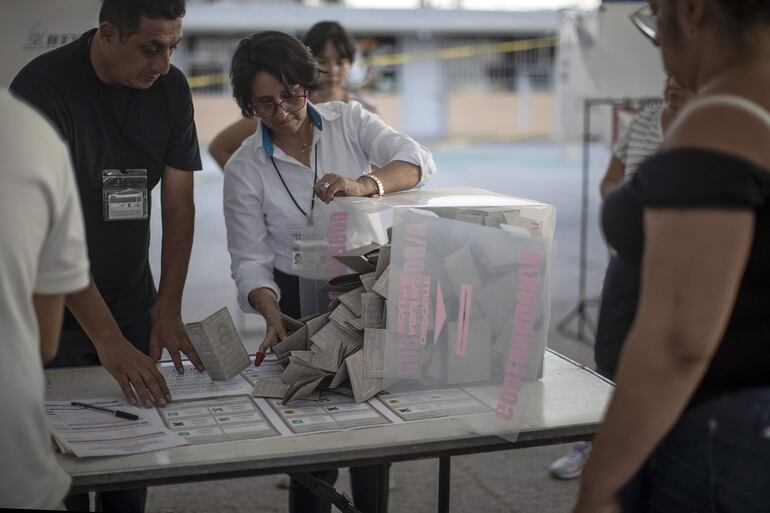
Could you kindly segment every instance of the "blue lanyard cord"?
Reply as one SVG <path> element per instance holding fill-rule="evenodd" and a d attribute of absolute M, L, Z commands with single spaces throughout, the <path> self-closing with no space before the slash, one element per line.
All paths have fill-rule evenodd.
<path fill-rule="evenodd" d="M 310 214 L 309 216 L 300 206 L 288 187 L 273 157 L 270 157 L 272 163 L 286 191 L 297 208 L 308 220 L 312 225 L 312 219 L 315 202 L 315 185 L 318 179 L 318 143 L 316 142 L 314 149 L 314 178 L 312 192 Z"/>

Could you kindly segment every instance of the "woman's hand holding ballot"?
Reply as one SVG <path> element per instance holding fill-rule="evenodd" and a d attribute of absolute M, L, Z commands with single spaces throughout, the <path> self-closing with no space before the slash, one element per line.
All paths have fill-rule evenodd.
<path fill-rule="evenodd" d="M 274 345 L 285 338 L 287 335 L 282 319 L 277 297 L 272 289 L 268 288 L 259 288 L 252 291 L 249 295 L 249 302 L 264 318 L 267 325 L 266 334 L 255 357 L 255 366 L 259 366 L 268 350 Z"/>

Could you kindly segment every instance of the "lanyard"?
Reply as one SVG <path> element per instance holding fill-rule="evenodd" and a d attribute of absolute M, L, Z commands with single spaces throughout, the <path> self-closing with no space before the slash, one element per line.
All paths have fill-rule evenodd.
<path fill-rule="evenodd" d="M 132 95 L 131 89 L 128 90 L 128 95 L 126 101 L 126 106 L 124 115 L 123 124 L 119 123 L 113 111 L 110 107 L 102 90 L 103 84 L 97 82 L 98 95 L 104 108 L 108 112 L 112 127 L 118 137 L 119 145 L 118 147 L 120 159 L 120 170 L 125 173 L 126 171 L 124 145 L 125 147 L 125 136 L 127 129 L 128 115 L 130 110 L 130 106 Z"/>
<path fill-rule="evenodd" d="M 302 209 L 291 192 L 286 183 L 272 155 L 270 158 L 277 173 L 286 191 L 289 195 L 292 201 L 297 208 L 308 220 L 310 226 L 313 226 L 313 214 L 315 202 L 315 184 L 318 178 L 318 143 L 316 142 L 314 149 L 314 178 L 312 191 L 310 215 L 307 214 L 304 209 Z"/>
<path fill-rule="evenodd" d="M 110 119 L 112 127 L 118 137 L 119 144 L 120 170 L 124 173 L 126 172 L 124 144 L 128 117 L 133 90 L 129 88 L 126 103 L 126 107 L 122 126 L 117 120 L 104 95 L 103 84 L 97 75 L 91 64 L 89 54 L 92 42 L 95 35 L 94 33 L 89 40 L 86 47 L 85 60 L 87 67 L 91 69 L 96 90 L 99 100 L 106 111 Z"/>

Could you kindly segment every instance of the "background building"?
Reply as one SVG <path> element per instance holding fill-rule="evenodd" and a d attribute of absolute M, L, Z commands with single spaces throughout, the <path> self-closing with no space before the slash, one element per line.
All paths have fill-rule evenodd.
<path fill-rule="evenodd" d="M 301 38 L 309 27 L 321 20 L 337 20 L 350 31 L 359 44 L 361 56 L 353 70 L 352 82 L 364 86 L 386 121 L 420 139 L 438 139 L 457 137 L 493 138 L 551 134 L 554 116 L 553 105 L 554 66 L 558 13 L 554 11 L 474 11 L 455 9 L 360 9 L 337 6 L 311 6 L 290 2 L 276 3 L 254 2 L 225 3 L 198 2 L 190 5 L 184 24 L 185 40 L 174 62 L 190 76 L 198 110 L 207 122 L 200 124 L 202 141 L 210 140 L 209 130 L 217 131 L 239 115 L 231 100 L 227 74 L 232 54 L 240 38 L 260 30 L 282 30 Z"/>

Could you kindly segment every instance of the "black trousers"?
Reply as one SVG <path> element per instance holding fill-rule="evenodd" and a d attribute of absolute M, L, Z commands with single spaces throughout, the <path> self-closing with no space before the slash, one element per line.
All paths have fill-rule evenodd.
<path fill-rule="evenodd" d="M 389 471 L 390 464 L 350 467 L 351 486 L 354 504 L 362 513 L 386 513 L 388 506 Z M 290 483 L 289 495 L 289 509 L 291 513 L 331 513 L 331 505 L 320 499 L 298 482 L 292 479 Z M 300 290 L 299 278 L 282 272 L 276 269 L 274 273 L 275 280 L 281 291 L 281 299 L 279 305 L 283 313 L 296 319 L 301 317 Z M 339 473 L 337 468 L 311 473 L 314 477 L 332 485 L 336 482 Z"/>
<path fill-rule="evenodd" d="M 86 334 L 80 330 L 64 329 L 61 334 L 57 356 L 45 368 L 67 367 L 91 365 L 100 365 L 99 359 L 94 346 Z M 95 502 L 95 511 L 99 512 L 120 513 L 144 513 L 147 493 L 147 487 L 138 489 L 97 492 Z M 149 354 L 149 342 L 152 323 L 151 313 L 149 311 L 135 320 L 119 324 L 119 328 L 128 341 L 145 354 Z M 63 502 L 69 511 L 90 511 L 89 494 L 68 495 Z"/>

